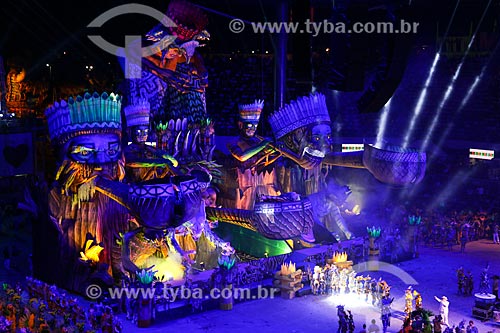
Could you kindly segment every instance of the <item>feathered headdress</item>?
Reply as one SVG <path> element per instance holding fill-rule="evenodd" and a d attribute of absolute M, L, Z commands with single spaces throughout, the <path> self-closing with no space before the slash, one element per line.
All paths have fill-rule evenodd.
<path fill-rule="evenodd" d="M 287 134 L 301 127 L 325 122 L 330 123 L 330 118 L 326 104 L 325 95 L 318 93 L 307 96 L 301 97 L 296 100 L 291 102 L 273 113 L 269 118 L 270 124 L 276 139 L 280 139 Z"/>
<path fill-rule="evenodd" d="M 264 105 L 264 101 L 262 100 L 255 100 L 255 102 L 251 104 L 243 104 L 239 105 L 239 116 L 241 121 L 244 122 L 258 122 Z"/>
<path fill-rule="evenodd" d="M 105 92 L 100 95 L 97 93 L 91 94 L 86 92 L 83 96 L 70 97 L 67 101 L 63 100 L 56 102 L 45 110 L 45 114 L 48 120 L 49 134 L 52 141 L 59 144 L 63 144 L 73 137 L 83 134 L 98 133 L 115 133 L 121 136 L 121 96 L 112 93 L 108 94 Z"/>
<path fill-rule="evenodd" d="M 149 126 L 150 110 L 150 104 L 147 100 L 143 99 L 139 99 L 132 104 L 124 107 L 124 112 L 126 120 L 127 127 L 138 126 Z"/>

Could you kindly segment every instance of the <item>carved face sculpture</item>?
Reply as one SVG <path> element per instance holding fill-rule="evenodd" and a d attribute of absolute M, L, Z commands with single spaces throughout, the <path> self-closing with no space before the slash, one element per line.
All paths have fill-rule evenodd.
<path fill-rule="evenodd" d="M 58 172 L 58 179 L 65 188 L 76 191 L 78 186 L 85 183 L 95 175 L 99 175 L 112 180 L 121 179 L 124 177 L 124 173 L 120 135 L 112 133 L 99 133 L 97 134 L 88 134 L 76 136 L 68 141 L 63 147 L 65 156 L 63 158 L 62 164 Z"/>
<path fill-rule="evenodd" d="M 332 133 L 331 128 L 328 124 L 322 123 L 324 124 L 320 124 L 314 125 L 311 129 L 310 138 L 310 142 L 309 146 L 314 149 L 320 151 L 325 154 L 329 153 L 332 149 Z"/>
<path fill-rule="evenodd" d="M 203 199 L 205 203 L 205 207 L 216 207 L 217 194 L 215 190 L 213 188 L 209 187 L 204 191 L 202 193 L 202 199 Z"/>
<path fill-rule="evenodd" d="M 258 122 L 239 122 L 239 126 L 241 131 L 244 136 L 249 137 L 253 137 L 255 134 L 258 126 Z"/>
<path fill-rule="evenodd" d="M 120 138 L 117 134 L 107 133 L 102 134 L 91 134 L 78 136 L 69 141 L 68 152 L 70 158 L 76 162 L 84 164 L 101 164 L 118 161 L 121 156 L 121 145 Z"/>
<path fill-rule="evenodd" d="M 131 138 L 133 143 L 142 144 L 146 142 L 149 134 L 149 127 L 145 125 L 140 125 L 142 126 L 133 126 L 131 129 Z"/>

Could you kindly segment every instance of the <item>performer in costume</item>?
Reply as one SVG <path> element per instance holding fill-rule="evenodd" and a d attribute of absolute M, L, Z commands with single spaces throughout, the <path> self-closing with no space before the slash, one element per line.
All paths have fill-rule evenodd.
<path fill-rule="evenodd" d="M 450 304 L 447 297 L 443 295 L 441 299 L 435 296 L 436 302 L 437 300 L 440 304 L 440 306 L 439 310 L 442 320 L 443 324 L 444 324 L 449 327 L 448 317 L 449 309 L 449 304 Z"/>
<path fill-rule="evenodd" d="M 405 293 L 405 307 L 404 311 L 406 316 L 405 317 L 407 318 L 411 318 L 411 314 L 413 310 L 413 299 L 412 289 L 410 285 L 406 290 Z"/>
<path fill-rule="evenodd" d="M 413 293 L 413 295 L 415 299 L 415 309 L 418 310 L 422 310 L 422 297 L 420 293 L 418 291 L 414 290 Z"/>
<path fill-rule="evenodd" d="M 381 317 L 383 328 L 383 332 L 385 333 L 387 332 L 387 328 L 390 327 L 390 319 L 392 311 L 391 310 L 391 305 L 395 298 L 391 298 L 387 295 L 382 297 L 381 304 Z"/>

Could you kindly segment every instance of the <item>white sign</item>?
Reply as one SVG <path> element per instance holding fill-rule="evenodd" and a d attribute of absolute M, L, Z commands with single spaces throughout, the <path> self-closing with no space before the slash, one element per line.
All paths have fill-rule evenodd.
<path fill-rule="evenodd" d="M 342 144 L 342 152 L 347 152 L 360 151 L 364 150 L 364 144 Z"/>
<path fill-rule="evenodd" d="M 469 157 L 472 158 L 479 159 L 492 160 L 494 157 L 494 151 L 492 150 L 472 149 L 471 147 L 469 154 Z"/>

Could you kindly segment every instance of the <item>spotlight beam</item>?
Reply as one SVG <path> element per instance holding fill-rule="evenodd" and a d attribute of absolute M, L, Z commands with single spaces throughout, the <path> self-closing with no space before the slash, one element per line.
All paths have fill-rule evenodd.
<path fill-rule="evenodd" d="M 388 116 L 390 112 L 390 106 L 392 98 L 384 105 L 382 114 L 379 120 L 379 121 L 376 140 L 375 146 L 380 148 L 382 145 L 383 140 L 385 133 L 387 124 Z"/>
<path fill-rule="evenodd" d="M 444 42 L 446 38 L 449 33 L 450 28 L 454 18 L 460 2 L 460 0 L 457 0 L 455 7 L 450 20 L 448 24 L 447 28 L 444 35 L 443 34 L 443 39 L 441 42 L 437 53 L 440 54 L 441 51 L 444 44 Z"/>
<path fill-rule="evenodd" d="M 420 151 L 425 151 L 429 144 L 430 140 L 437 125 L 443 109 L 451 94 L 454 88 L 454 84 L 460 73 L 464 63 L 467 57 L 471 47 L 476 37 L 483 20 L 488 10 L 492 0 L 489 1 L 479 21 L 475 31 L 468 45 L 459 65 L 456 70 L 446 91 L 439 105 L 437 110 L 436 115 L 433 120 L 425 138 L 420 148 Z"/>
<path fill-rule="evenodd" d="M 453 85 L 457 78 L 474 40 L 481 24 L 492 1 L 490 0 L 484 11 L 472 38 L 460 63 L 453 77 L 438 108 L 437 114 L 432 123 L 429 131 L 420 149 L 421 151 L 425 151 L 428 146 L 430 138 L 438 122 L 438 120 L 443 108 L 453 89 Z M 481 74 L 476 79 L 463 100 L 457 112 L 461 111 L 468 101 L 480 80 L 486 69 L 488 64 L 486 64 L 482 69 Z M 441 147 L 442 144 L 453 126 L 454 124 L 450 123 L 441 138 L 437 147 Z M 432 156 L 428 160 L 427 168 L 429 168 L 438 152 L 439 153 L 436 149 Z M 416 188 L 412 188 L 409 192 L 405 193 L 407 197 L 413 197 L 415 194 Z M 498 43 L 488 63 L 490 62 L 497 50 L 499 44 Z M 400 198 L 405 195 L 402 192 Z"/>
<path fill-rule="evenodd" d="M 441 192 L 437 195 L 428 209 L 431 210 L 435 208 L 441 202 L 448 200 L 452 195 L 456 195 L 461 186 L 463 186 L 469 178 L 475 174 L 479 168 L 474 168 L 471 170 L 461 170 L 456 173 L 451 179 Z"/>
<path fill-rule="evenodd" d="M 411 119 L 402 144 L 403 148 L 407 148 L 411 138 L 417 119 L 418 119 L 424 104 L 427 94 L 427 90 L 431 82 L 438 62 L 440 57 L 440 53 L 444 44 L 444 42 L 449 33 L 450 28 L 454 19 L 457 10 L 461 0 L 457 0 L 455 7 L 442 40 L 440 44 L 427 78 L 416 105 L 414 111 L 413 115 Z"/>
<path fill-rule="evenodd" d="M 490 64 L 494 58 L 500 48 L 500 39 L 496 45 L 490 57 L 487 62 L 482 68 L 480 74 L 476 76 L 474 81 L 470 87 L 466 95 L 462 100 L 461 104 L 457 110 L 454 114 L 452 120 L 448 125 L 442 135 L 437 145 L 438 147 L 442 146 L 445 140 L 454 126 L 454 121 L 456 117 L 460 115 L 464 108 L 467 104 L 469 100 L 473 95 L 480 81 L 483 77 Z M 428 160 L 428 166 L 431 165 L 435 157 L 439 152 L 435 151 Z"/>
<path fill-rule="evenodd" d="M 416 122 L 419 116 L 424 104 L 425 98 L 426 100 L 427 90 L 433 77 L 435 69 L 440 57 L 440 52 L 436 53 L 436 54 L 432 65 L 425 83 L 423 88 L 421 92 L 412 116 L 410 123 L 403 141 L 403 148 L 407 148 Z"/>

